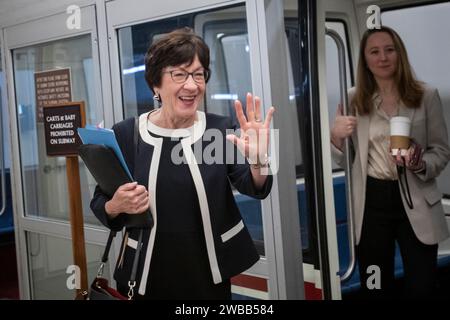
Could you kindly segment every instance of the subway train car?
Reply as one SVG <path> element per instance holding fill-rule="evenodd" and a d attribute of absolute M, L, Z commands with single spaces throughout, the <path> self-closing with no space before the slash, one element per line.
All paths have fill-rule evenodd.
<path fill-rule="evenodd" d="M 244 273 L 231 279 L 233 299 L 278 299 L 333 300 L 358 298 L 360 294 L 359 274 L 354 249 L 354 225 L 347 195 L 349 190 L 346 172 L 331 160 L 330 129 L 338 105 L 355 82 L 360 38 L 369 25 L 378 21 L 397 30 L 404 41 L 417 78 L 439 89 L 446 122 L 450 127 L 450 41 L 450 1 L 393 0 L 122 0 L 6 0 L 0 2 L 0 83 L 1 127 L 0 299 L 74 299 L 75 289 L 68 285 L 73 255 L 65 156 L 47 156 L 36 83 L 39 73 L 64 69 L 70 73 L 70 100 L 85 102 L 86 124 L 111 126 L 118 121 L 138 115 L 154 108 L 153 96 L 144 79 L 144 58 L 148 45 L 163 34 L 182 26 L 192 27 L 204 39 L 211 49 L 211 76 L 201 108 L 205 111 L 236 118 L 232 101 L 243 100 L 248 91 L 260 96 L 264 107 L 277 106 L 272 126 L 275 131 L 271 158 L 276 169 L 271 195 L 263 201 L 256 200 L 235 192 L 235 198 L 260 255 L 259 261 Z M 88 282 L 95 278 L 108 233 L 88 208 L 96 183 L 80 158 L 79 163 Z M 450 297 L 450 240 L 439 243 L 438 259 L 439 275 L 436 297 Z M 438 177 L 447 223 L 450 227 L 450 165 Z M 115 237 L 105 273 L 111 280 L 122 237 Z M 395 275 L 400 288 L 404 274 L 400 253 L 396 250 Z"/>

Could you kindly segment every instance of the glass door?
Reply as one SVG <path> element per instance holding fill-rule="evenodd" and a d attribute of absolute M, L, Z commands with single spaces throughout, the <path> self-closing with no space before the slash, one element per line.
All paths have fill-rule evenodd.
<path fill-rule="evenodd" d="M 58 99 L 58 92 L 37 93 L 35 83 L 35 75 L 41 72 L 62 69 L 68 69 L 70 73 L 71 93 L 72 101 L 85 101 L 86 111 L 86 124 L 96 124 L 104 120 L 104 113 L 112 112 L 103 108 L 101 90 L 95 11 L 95 6 L 81 7 L 81 23 L 79 28 L 71 28 L 65 23 L 69 16 L 65 12 L 5 28 L 6 67 L 8 71 L 8 83 L 14 84 L 10 88 L 10 105 L 12 141 L 12 180 L 14 199 L 14 206 L 17 256 L 20 257 L 19 266 L 20 293 L 22 299 L 73 299 L 75 291 L 68 278 L 73 272 L 69 266 L 73 265 L 66 170 L 65 157 L 48 157 L 46 154 L 43 123 L 36 103 L 38 94 L 49 94 L 48 99 Z M 80 173 L 85 231 L 88 280 L 95 276 L 107 234 L 89 210 L 89 204 L 95 185 L 95 181 L 80 160 Z"/>

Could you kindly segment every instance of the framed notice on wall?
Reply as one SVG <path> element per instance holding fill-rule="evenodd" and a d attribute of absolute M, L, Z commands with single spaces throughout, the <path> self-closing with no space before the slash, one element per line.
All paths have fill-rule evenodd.
<path fill-rule="evenodd" d="M 36 103 L 36 122 L 44 122 L 43 113 L 43 108 L 47 106 L 63 104 L 72 100 L 71 89 L 71 83 L 70 68 L 65 68 L 63 69 L 59 69 L 37 72 L 34 75 L 35 81 Z"/>
<path fill-rule="evenodd" d="M 82 143 L 77 133 L 77 129 L 85 127 L 85 110 L 84 101 L 78 102 L 69 102 L 58 105 L 47 106 L 43 108 L 43 114 L 45 138 L 47 155 L 50 156 L 77 156 L 79 147 Z"/>

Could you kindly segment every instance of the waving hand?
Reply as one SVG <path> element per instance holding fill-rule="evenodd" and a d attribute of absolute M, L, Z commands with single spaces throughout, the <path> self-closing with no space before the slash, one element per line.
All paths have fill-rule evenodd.
<path fill-rule="evenodd" d="M 248 93 L 246 97 L 246 115 L 244 115 L 242 104 L 239 100 L 235 100 L 235 107 L 237 118 L 239 122 L 241 130 L 240 138 L 235 135 L 227 135 L 227 139 L 236 145 L 242 154 L 249 159 L 250 164 L 264 164 L 267 157 L 269 140 L 269 133 L 270 125 L 275 108 L 270 106 L 264 122 L 261 113 L 261 102 L 260 98 L 256 96 L 253 98 L 252 94 Z"/>

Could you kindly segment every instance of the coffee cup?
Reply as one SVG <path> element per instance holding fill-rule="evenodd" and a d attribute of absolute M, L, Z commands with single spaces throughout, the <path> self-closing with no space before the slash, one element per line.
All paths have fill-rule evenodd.
<path fill-rule="evenodd" d="M 390 146 L 392 155 L 397 155 L 399 148 L 401 156 L 405 156 L 410 145 L 410 134 L 411 122 L 408 117 L 397 116 L 390 119 Z"/>

